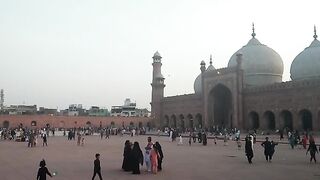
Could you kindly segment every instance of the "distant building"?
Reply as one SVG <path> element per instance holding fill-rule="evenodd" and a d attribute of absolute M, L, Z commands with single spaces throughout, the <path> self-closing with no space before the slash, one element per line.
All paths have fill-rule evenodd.
<path fill-rule="evenodd" d="M 58 114 L 57 109 L 53 109 L 42 107 L 40 107 L 38 113 L 38 114 L 45 115 L 57 115 Z"/>
<path fill-rule="evenodd" d="M 111 109 L 111 116 L 115 116 L 130 117 L 149 117 L 150 112 L 146 109 L 137 109 L 136 107 L 136 103 L 130 102 L 132 101 L 128 98 L 124 100 L 124 105 L 120 106 L 112 106 Z"/>
<path fill-rule="evenodd" d="M 97 106 L 92 106 L 88 111 L 88 115 L 91 116 L 95 116 L 99 117 L 108 116 L 110 115 L 108 109 L 104 108 L 101 108 Z"/>
<path fill-rule="evenodd" d="M 69 104 L 68 114 L 66 115 L 71 116 L 86 116 L 87 114 L 85 110 L 84 108 L 83 110 L 82 104 L 71 104 L 70 106 Z"/>
<path fill-rule="evenodd" d="M 37 112 L 37 105 L 11 105 L 10 107 L 6 107 L 4 110 L 8 112 L 8 114 L 13 115 L 29 115 L 36 114 Z"/>
<path fill-rule="evenodd" d="M 135 115 L 138 117 L 150 117 L 151 116 L 151 112 L 147 109 L 146 108 L 142 109 L 136 109 L 135 112 L 136 110 Z"/>

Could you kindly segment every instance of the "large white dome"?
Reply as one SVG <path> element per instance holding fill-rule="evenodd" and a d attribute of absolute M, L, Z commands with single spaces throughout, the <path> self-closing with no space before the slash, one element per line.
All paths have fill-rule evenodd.
<path fill-rule="evenodd" d="M 317 36 L 315 32 L 314 39 L 310 45 L 310 46 L 306 48 L 300 53 L 296 56 L 291 65 L 290 74 L 291 72 L 291 79 L 293 80 L 297 80 L 315 78 L 320 77 L 320 43 L 318 39 L 317 41 Z"/>
<path fill-rule="evenodd" d="M 199 74 L 195 80 L 194 83 L 194 90 L 196 94 L 201 94 L 202 92 L 202 87 L 201 74 Z"/>
<path fill-rule="evenodd" d="M 270 84 L 277 82 L 282 82 L 283 66 L 283 62 L 279 54 L 275 51 L 267 46 L 260 43 L 255 37 L 255 33 L 252 33 L 252 39 L 244 46 L 233 54 L 229 60 L 228 67 L 233 67 L 237 65 L 237 58 L 236 54 L 241 53 L 242 55 L 242 68 L 244 72 L 244 80 L 245 84 L 253 86 L 261 85 Z"/>

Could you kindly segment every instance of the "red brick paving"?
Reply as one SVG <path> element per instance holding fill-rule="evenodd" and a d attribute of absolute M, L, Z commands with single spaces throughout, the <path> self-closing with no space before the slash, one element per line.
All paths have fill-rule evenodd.
<path fill-rule="evenodd" d="M 0 141 L 0 180 L 28 180 L 35 179 L 39 162 L 43 157 L 47 162 L 47 166 L 51 172 L 57 171 L 58 175 L 52 178 L 58 180 L 87 180 L 91 179 L 93 168 L 94 153 L 101 153 L 101 158 L 102 174 L 105 180 L 125 180 L 161 179 L 172 180 L 180 179 L 189 180 L 215 179 L 224 180 L 240 180 L 244 179 L 249 180 L 275 180 L 279 179 L 284 180 L 316 180 L 320 179 L 319 164 L 310 164 L 304 150 L 300 149 L 291 150 L 288 145 L 281 145 L 277 146 L 276 152 L 272 163 L 265 162 L 262 149 L 259 144 L 255 145 L 255 155 L 252 166 L 248 164 L 245 158 L 243 150 L 237 150 L 235 142 L 229 141 L 229 146 L 223 146 L 223 142 L 219 140 L 217 146 L 213 145 L 213 141 L 209 139 L 208 146 L 203 146 L 199 144 L 194 144 L 190 147 L 186 144 L 188 139 L 184 139 L 185 143 L 183 146 L 177 146 L 176 142 L 169 142 L 168 137 L 153 137 L 154 141 L 158 140 L 162 145 L 164 153 L 164 170 L 156 175 L 148 174 L 143 171 L 146 167 L 142 167 L 143 174 L 139 175 L 132 175 L 129 173 L 121 171 L 123 147 L 124 142 L 127 138 L 132 141 L 139 141 L 142 149 L 146 144 L 146 136 L 130 137 L 129 136 L 121 137 L 112 136 L 110 140 L 101 139 L 97 136 L 86 136 L 84 147 L 77 147 L 75 141 L 68 141 L 63 137 L 51 137 L 48 139 L 49 147 L 44 147 L 40 146 L 33 148 L 27 148 L 25 143 L 4 141 Z M 38 142 L 42 142 L 39 138 Z"/>

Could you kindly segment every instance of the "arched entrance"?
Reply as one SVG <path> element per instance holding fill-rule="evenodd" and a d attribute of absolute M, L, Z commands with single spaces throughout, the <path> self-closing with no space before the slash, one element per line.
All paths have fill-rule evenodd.
<path fill-rule="evenodd" d="M 171 118 L 171 122 L 170 126 L 173 128 L 176 128 L 177 126 L 176 116 L 174 115 L 172 115 Z"/>
<path fill-rule="evenodd" d="M 221 84 L 218 84 L 213 88 L 209 94 L 208 105 L 208 113 L 209 125 L 211 126 L 212 124 L 217 127 L 222 128 L 232 128 L 232 123 L 231 119 L 232 111 L 232 95 L 230 90 L 225 86 Z"/>
<path fill-rule="evenodd" d="M 90 121 L 87 121 L 86 123 L 86 127 L 91 127 L 91 125 L 92 125 Z"/>
<path fill-rule="evenodd" d="M 143 124 L 140 120 L 138 124 L 139 128 L 142 128 L 143 126 Z"/>
<path fill-rule="evenodd" d="M 194 126 L 193 117 L 190 113 L 187 117 L 188 119 L 189 126 L 187 126 L 191 129 L 189 130 L 193 130 Z"/>
<path fill-rule="evenodd" d="M 299 119 L 301 120 L 302 124 L 302 129 L 306 131 L 308 130 L 312 130 L 313 129 L 312 120 L 312 115 L 310 111 L 306 109 L 304 109 L 300 111 L 299 114 Z"/>
<path fill-rule="evenodd" d="M 275 130 L 276 126 L 275 120 L 275 116 L 273 112 L 269 111 L 266 111 L 263 116 L 264 121 L 266 125 L 266 127 L 265 128 L 269 130 Z"/>
<path fill-rule="evenodd" d="M 251 111 L 248 116 L 249 120 L 249 128 L 252 129 L 259 129 L 260 126 L 259 117 L 258 113 L 254 111 Z"/>
<path fill-rule="evenodd" d="M 280 116 L 280 120 L 282 124 L 282 128 L 284 129 L 293 130 L 293 123 L 292 114 L 291 112 L 287 110 L 283 110 L 282 112 L 281 110 Z"/>
<path fill-rule="evenodd" d="M 184 132 L 185 126 L 184 117 L 181 113 L 179 116 L 180 122 L 180 127 Z"/>
<path fill-rule="evenodd" d="M 200 129 L 202 129 L 203 126 L 202 121 L 202 116 L 199 112 L 195 117 L 196 121 L 196 127 Z"/>
<path fill-rule="evenodd" d="M 10 124 L 9 121 L 4 121 L 3 124 L 3 128 L 4 128 L 8 129 Z"/>
<path fill-rule="evenodd" d="M 37 126 L 37 122 L 36 121 L 32 121 L 31 124 L 32 127 Z"/>
<path fill-rule="evenodd" d="M 164 117 L 164 122 L 163 126 L 165 127 L 169 127 L 169 117 L 170 116 L 166 115 Z"/>

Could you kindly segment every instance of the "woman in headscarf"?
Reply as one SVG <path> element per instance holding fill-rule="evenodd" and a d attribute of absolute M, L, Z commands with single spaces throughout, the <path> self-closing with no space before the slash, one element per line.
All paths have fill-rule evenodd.
<path fill-rule="evenodd" d="M 131 148 L 131 143 L 128 139 L 127 141 L 126 139 L 125 144 L 123 156 L 122 170 L 123 169 L 125 171 L 131 171 L 132 169 L 131 160 L 132 162 L 131 157 L 132 156 L 131 153 L 132 149 Z"/>
<path fill-rule="evenodd" d="M 157 150 L 158 154 L 159 154 L 158 161 L 158 167 L 157 165 L 158 171 L 160 171 L 162 170 L 162 161 L 164 156 L 163 155 L 162 148 L 160 144 L 158 143 L 160 142 L 156 142 L 155 145 L 154 145 Z"/>
<path fill-rule="evenodd" d="M 132 168 L 133 174 L 140 174 L 140 168 L 139 164 L 143 165 L 143 155 L 138 142 L 134 142 L 134 144 L 132 150 Z"/>

